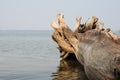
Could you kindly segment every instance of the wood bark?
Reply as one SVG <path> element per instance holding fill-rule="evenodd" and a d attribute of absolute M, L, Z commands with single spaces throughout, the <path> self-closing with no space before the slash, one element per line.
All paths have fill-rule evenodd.
<path fill-rule="evenodd" d="M 64 59 L 71 57 L 71 55 L 75 55 L 78 61 L 84 66 L 85 72 L 89 80 L 120 80 L 120 37 L 119 37 L 111 32 L 110 33 L 110 28 L 105 29 L 103 26 L 104 26 L 104 23 L 102 23 L 98 22 L 98 18 L 94 16 L 92 17 L 90 21 L 82 24 L 81 22 L 82 18 L 83 17 L 77 18 L 76 17 L 76 22 L 74 31 L 71 30 L 66 23 L 64 17 L 64 15 L 60 13 L 60 14 L 57 15 L 58 22 L 53 22 L 52 21 L 51 26 L 55 31 L 52 35 L 53 40 L 58 44 L 58 48 L 61 54 L 60 56 Z"/>

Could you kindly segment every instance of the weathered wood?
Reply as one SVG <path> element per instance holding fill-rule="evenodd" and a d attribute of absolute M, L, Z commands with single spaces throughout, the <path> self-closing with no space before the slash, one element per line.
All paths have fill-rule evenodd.
<path fill-rule="evenodd" d="M 58 49 L 60 50 L 61 54 L 61 56 L 63 59 L 71 57 L 70 56 L 70 54 L 74 54 L 79 62 L 84 66 L 85 72 L 87 76 L 90 80 L 120 80 L 120 37 L 119 37 L 115 34 L 111 33 L 109 28 L 105 29 L 103 28 L 104 24 L 105 23 L 102 23 L 98 22 L 98 18 L 94 16 L 91 18 L 90 22 L 83 24 L 81 24 L 81 19 L 83 18 L 76 18 L 76 23 L 74 31 L 71 30 L 67 25 L 65 21 L 64 16 L 63 14 L 57 14 L 58 22 L 53 22 L 51 25 L 52 27 L 55 31 L 52 36 L 53 40 L 55 40 L 56 41 L 58 45 Z"/>

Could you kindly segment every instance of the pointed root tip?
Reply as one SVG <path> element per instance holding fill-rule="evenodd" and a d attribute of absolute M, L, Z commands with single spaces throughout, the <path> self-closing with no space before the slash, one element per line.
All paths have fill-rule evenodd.
<path fill-rule="evenodd" d="M 54 22 L 53 22 L 49 25 L 53 28 L 56 29 L 60 28 L 59 25 L 58 25 Z"/>

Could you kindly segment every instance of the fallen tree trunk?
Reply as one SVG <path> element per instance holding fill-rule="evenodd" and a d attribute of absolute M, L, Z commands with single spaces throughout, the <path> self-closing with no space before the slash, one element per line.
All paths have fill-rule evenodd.
<path fill-rule="evenodd" d="M 52 36 L 53 40 L 57 42 L 58 46 L 58 48 L 61 54 L 60 56 L 64 59 L 71 57 L 71 55 L 75 55 L 78 61 L 84 66 L 85 72 L 87 76 L 90 80 L 120 80 L 120 38 L 116 35 L 112 33 L 111 33 L 109 28 L 105 29 L 103 28 L 104 24 L 98 22 L 98 17 L 97 19 L 94 15 L 91 19 L 90 22 L 87 22 L 83 24 L 81 24 L 81 19 L 83 18 L 76 18 L 76 23 L 75 30 L 73 31 L 68 27 L 65 21 L 64 16 L 63 14 L 58 14 L 57 16 L 58 20 L 57 23 L 54 22 L 50 24 L 55 31 Z"/>

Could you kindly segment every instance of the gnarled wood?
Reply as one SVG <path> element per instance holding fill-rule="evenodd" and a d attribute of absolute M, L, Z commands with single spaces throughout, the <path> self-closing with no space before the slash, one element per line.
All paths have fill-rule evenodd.
<path fill-rule="evenodd" d="M 75 30 L 73 31 L 68 27 L 65 21 L 64 16 L 63 14 L 57 14 L 58 22 L 54 23 L 56 22 L 51 23 L 52 28 L 56 31 L 52 34 L 53 41 L 54 40 L 56 41 L 58 45 L 58 49 L 59 49 L 61 53 L 61 57 L 65 58 L 69 58 L 71 54 L 74 54 L 79 62 L 84 66 L 85 72 L 87 76 L 90 80 L 120 80 L 120 37 L 119 37 L 115 34 L 111 33 L 109 28 L 105 29 L 103 28 L 104 24 L 105 23 L 102 23 L 98 22 L 98 18 L 94 16 L 91 18 L 90 22 L 83 24 L 81 24 L 81 19 L 83 18 L 76 18 L 76 21 Z"/>

